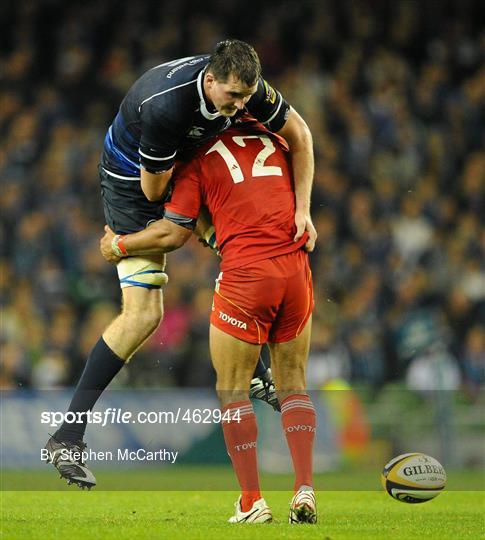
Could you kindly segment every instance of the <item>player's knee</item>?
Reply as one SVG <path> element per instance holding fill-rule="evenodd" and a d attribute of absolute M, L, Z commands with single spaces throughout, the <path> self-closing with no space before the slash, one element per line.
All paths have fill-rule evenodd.
<path fill-rule="evenodd" d="M 147 335 L 151 335 L 158 327 L 162 319 L 162 313 L 161 312 L 157 313 L 145 313 L 142 320 L 143 327 L 145 328 Z"/>
<path fill-rule="evenodd" d="M 243 401 L 247 400 L 249 396 L 249 389 L 245 390 L 237 389 L 229 389 L 222 387 L 216 386 L 216 391 L 220 402 L 222 407 L 224 407 L 232 403 Z"/>
<path fill-rule="evenodd" d="M 149 336 L 157 329 L 162 319 L 163 313 L 161 306 L 147 306 L 144 308 L 124 310 L 122 316 L 125 328 L 130 331 L 135 330 L 139 335 Z"/>
<path fill-rule="evenodd" d="M 145 330 L 147 335 L 152 334 L 158 327 L 162 319 L 163 314 L 161 309 L 157 309 L 152 307 L 151 309 L 146 309 L 143 313 L 139 313 L 140 323 L 139 323 Z"/>

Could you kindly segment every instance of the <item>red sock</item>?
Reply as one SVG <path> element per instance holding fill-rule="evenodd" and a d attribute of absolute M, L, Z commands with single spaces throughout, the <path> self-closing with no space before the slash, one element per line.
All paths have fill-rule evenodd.
<path fill-rule="evenodd" d="M 305 394 L 293 394 L 284 399 L 281 405 L 281 417 L 283 429 L 285 434 L 292 458 L 295 474 L 295 492 L 303 485 L 308 486 L 312 486 L 313 455 L 313 445 L 316 429 L 316 415 L 314 407 L 309 396 Z"/>
<path fill-rule="evenodd" d="M 223 432 L 227 450 L 230 457 L 242 491 L 241 510 L 247 513 L 252 507 L 253 503 L 261 498 L 259 483 L 256 448 L 257 432 L 257 426 L 256 419 L 251 402 L 247 400 L 228 404 L 222 411 L 231 419 L 222 421 Z"/>

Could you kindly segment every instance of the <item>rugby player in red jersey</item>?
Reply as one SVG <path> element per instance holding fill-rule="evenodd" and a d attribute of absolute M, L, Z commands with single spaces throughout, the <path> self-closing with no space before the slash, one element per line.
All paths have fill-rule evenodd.
<path fill-rule="evenodd" d="M 222 258 L 220 274 L 216 282 L 210 325 L 210 348 L 212 361 L 217 374 L 217 390 L 224 414 L 223 429 L 226 445 L 242 491 L 231 522 L 271 522 L 271 511 L 260 494 L 256 450 L 257 429 L 256 418 L 248 395 L 251 378 L 263 344 L 269 344 L 274 378 L 282 413 L 282 423 L 295 470 L 295 494 L 291 503 L 289 519 L 291 523 L 316 523 L 316 506 L 312 483 L 312 456 L 316 422 L 315 410 L 306 390 L 305 372 L 309 346 L 313 300 L 312 280 L 307 251 L 313 250 L 314 244 L 307 234 L 295 240 L 295 197 L 290 158 L 286 142 L 253 119 L 242 118 L 234 126 L 195 151 L 190 161 L 176 166 L 172 199 L 165 207 L 165 217 L 142 231 L 124 236 L 115 235 L 108 226 L 100 244 L 104 258 L 116 263 L 122 256 L 171 251 L 182 246 L 190 236 L 203 205 L 209 210 L 217 235 L 217 247 Z"/>

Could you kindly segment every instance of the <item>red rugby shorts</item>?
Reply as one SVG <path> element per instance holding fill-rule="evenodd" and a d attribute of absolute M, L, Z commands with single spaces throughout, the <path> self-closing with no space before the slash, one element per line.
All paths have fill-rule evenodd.
<path fill-rule="evenodd" d="M 260 261 L 232 270 L 222 272 L 217 278 L 211 317 L 211 323 L 222 331 L 244 341 L 256 344 L 286 342 L 296 338 L 300 334 L 312 312 L 314 306 L 312 277 L 307 253 L 300 249 L 292 253 Z"/>

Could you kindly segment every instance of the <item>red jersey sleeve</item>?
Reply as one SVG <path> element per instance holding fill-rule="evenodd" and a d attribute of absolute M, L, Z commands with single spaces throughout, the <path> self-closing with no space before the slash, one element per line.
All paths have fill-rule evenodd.
<path fill-rule="evenodd" d="M 165 204 L 165 217 L 169 220 L 171 215 L 180 216 L 196 220 L 199 214 L 201 203 L 201 197 L 200 174 L 198 159 L 196 158 L 187 163 L 177 164 L 173 179 L 174 185 L 171 198 L 169 202 Z"/>

